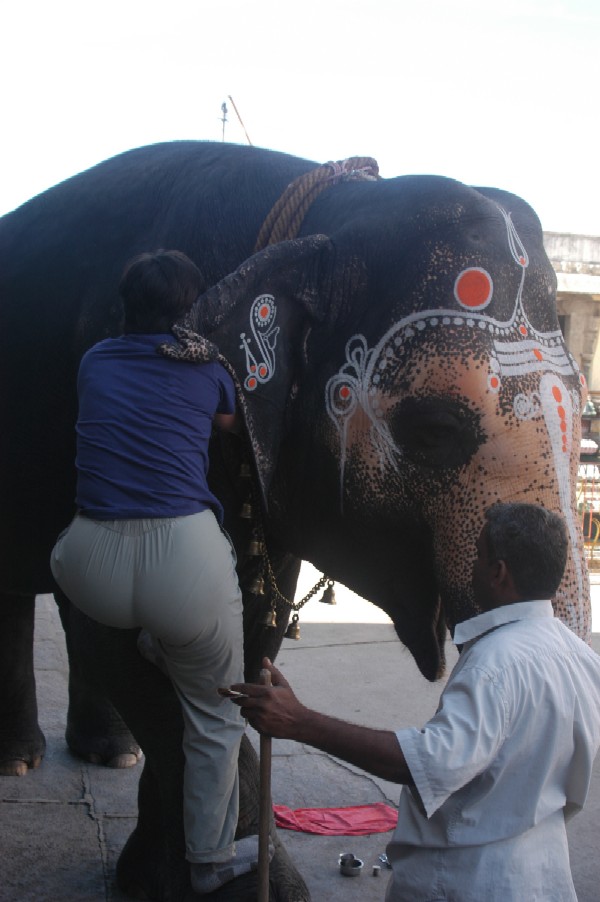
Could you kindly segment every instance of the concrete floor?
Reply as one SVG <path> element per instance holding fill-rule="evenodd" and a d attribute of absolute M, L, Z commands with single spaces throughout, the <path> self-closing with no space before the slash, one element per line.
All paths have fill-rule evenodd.
<path fill-rule="evenodd" d="M 138 768 L 114 772 L 80 762 L 69 755 L 63 739 L 67 696 L 67 664 L 62 630 L 51 596 L 38 597 L 35 650 L 41 723 L 49 744 L 43 765 L 25 778 L 0 779 L 0 902 L 120 902 L 125 898 L 114 885 L 114 867 L 122 846 L 135 824 Z M 442 686 L 428 684 L 419 674 L 409 654 L 400 645 L 384 613 L 338 586 L 335 608 L 311 600 L 301 614 L 301 641 L 285 640 L 277 662 L 303 701 L 321 711 L 376 727 L 421 725 L 434 712 Z M 273 740 L 273 802 L 293 808 L 334 807 L 385 802 L 395 808 L 400 787 L 369 776 L 329 756 L 298 744 Z M 389 872 L 374 878 L 372 871 L 391 834 L 384 833 L 361 837 L 326 837 L 281 830 L 282 839 L 305 878 L 315 902 L 382 902 Z M 569 833 L 574 878 L 580 902 L 596 902 L 600 897 L 600 858 L 597 838 L 600 833 L 600 765 L 598 761 L 586 810 L 571 822 Z M 361 877 L 349 878 L 339 875 L 338 853 L 348 851 L 365 860 Z M 312 570 L 305 569 L 300 593 L 311 587 Z M 600 585 L 593 588 L 595 612 L 600 598 Z M 600 652 L 600 633 L 593 636 L 596 649 Z M 455 649 L 448 647 L 450 664 L 455 660 Z M 258 745 L 258 736 L 250 730 L 252 740 Z"/>

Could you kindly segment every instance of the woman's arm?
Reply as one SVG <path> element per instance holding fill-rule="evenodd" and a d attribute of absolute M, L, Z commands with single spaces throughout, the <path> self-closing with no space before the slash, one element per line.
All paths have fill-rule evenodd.
<path fill-rule="evenodd" d="M 214 425 L 221 431 L 230 432 L 228 431 L 240 432 L 241 421 L 236 410 L 236 413 L 216 413 L 213 419 Z"/>

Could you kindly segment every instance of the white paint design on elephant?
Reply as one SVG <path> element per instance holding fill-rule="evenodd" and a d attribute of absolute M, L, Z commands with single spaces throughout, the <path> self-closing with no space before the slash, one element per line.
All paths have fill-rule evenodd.
<path fill-rule="evenodd" d="M 326 410 L 336 427 L 340 441 L 340 504 L 343 500 L 348 431 L 348 424 L 359 407 L 371 423 L 371 436 L 383 467 L 386 461 L 396 468 L 402 452 L 395 443 L 379 407 L 379 387 L 382 375 L 391 362 L 396 368 L 405 343 L 419 333 L 450 327 L 484 331 L 492 335 L 487 386 L 491 393 L 498 394 L 504 381 L 533 374 L 540 375 L 539 391 L 514 393 L 513 405 L 515 416 L 521 420 L 531 420 L 543 415 L 553 454 L 562 510 L 570 533 L 580 595 L 583 589 L 584 561 L 578 552 L 577 527 L 574 521 L 570 496 L 569 464 L 574 410 L 578 414 L 578 401 L 576 392 L 571 396 L 560 377 L 577 377 L 583 383 L 577 364 L 565 347 L 561 330 L 539 333 L 530 322 L 522 303 L 523 289 L 529 258 L 509 214 L 498 206 L 506 224 L 509 253 L 521 271 L 513 312 L 505 323 L 477 311 L 487 307 L 493 295 L 493 278 L 481 266 L 469 267 L 461 271 L 454 283 L 454 297 L 469 314 L 462 315 L 454 309 L 419 311 L 393 325 L 374 348 L 370 349 L 364 335 L 356 334 L 346 343 L 346 361 L 327 383 L 325 397 Z"/>
<path fill-rule="evenodd" d="M 522 420 L 531 420 L 537 418 L 540 414 L 542 407 L 539 392 L 534 391 L 528 394 L 522 393 L 518 393 L 515 397 L 513 403 L 513 407 L 516 418 Z"/>
<path fill-rule="evenodd" d="M 578 531 L 580 526 L 575 522 L 571 495 L 570 472 L 574 412 L 578 415 L 580 411 L 574 408 L 572 397 L 562 380 L 553 374 L 547 373 L 541 376 L 539 394 L 545 423 L 550 441 L 558 482 L 559 497 L 562 511 L 567 527 L 576 564 L 576 570 L 579 598 L 583 593 L 585 574 L 583 560 L 575 553 L 579 543 Z M 576 606 L 571 603 L 569 614 L 572 621 L 571 627 L 581 636 L 585 625 L 577 620 Z"/>
<path fill-rule="evenodd" d="M 396 465 L 393 455 L 398 450 L 393 441 L 389 428 L 378 407 L 376 384 L 379 380 L 378 374 L 373 375 L 373 365 L 376 349 L 369 351 L 366 339 L 363 335 L 354 335 L 348 341 L 345 348 L 346 361 L 335 376 L 327 382 L 325 403 L 328 414 L 335 424 L 339 432 L 341 457 L 340 466 L 340 501 L 343 509 L 343 491 L 347 446 L 347 430 L 349 421 L 358 407 L 366 414 L 370 421 L 372 438 L 379 453 L 382 468 L 386 460 L 395 467 Z"/>
<path fill-rule="evenodd" d="M 240 334 L 241 343 L 240 348 L 245 351 L 247 376 L 244 382 L 244 386 L 247 391 L 254 391 L 259 384 L 264 384 L 271 380 L 275 373 L 275 351 L 279 327 L 275 325 L 275 321 L 277 310 L 274 297 L 269 294 L 261 294 L 253 301 L 250 312 L 250 326 L 257 349 L 255 354 L 251 348 L 251 339 L 244 333 Z"/>

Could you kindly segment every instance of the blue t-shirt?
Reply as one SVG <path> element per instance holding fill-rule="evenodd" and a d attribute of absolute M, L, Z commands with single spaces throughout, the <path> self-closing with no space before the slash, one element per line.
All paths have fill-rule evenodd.
<path fill-rule="evenodd" d="M 170 360 L 158 354 L 155 347 L 174 338 L 169 334 L 141 334 L 133 333 L 101 341 L 90 349 L 81 360 L 78 378 L 79 415 L 77 425 L 77 506 L 84 514 L 97 519 L 127 519 L 183 516 L 212 508 L 220 522 L 223 514 L 221 506 L 207 486 L 208 446 L 214 413 L 234 413 L 235 393 L 232 379 L 219 363 L 196 364 Z"/>

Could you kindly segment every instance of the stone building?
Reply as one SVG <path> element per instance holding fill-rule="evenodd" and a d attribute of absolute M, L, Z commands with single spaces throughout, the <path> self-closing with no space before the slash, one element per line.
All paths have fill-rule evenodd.
<path fill-rule="evenodd" d="M 544 232 L 544 246 L 557 275 L 557 304 L 560 325 L 569 349 L 577 361 L 587 381 L 590 395 L 600 401 L 600 344 L 598 340 L 600 329 L 600 237 L 553 232 Z"/>

